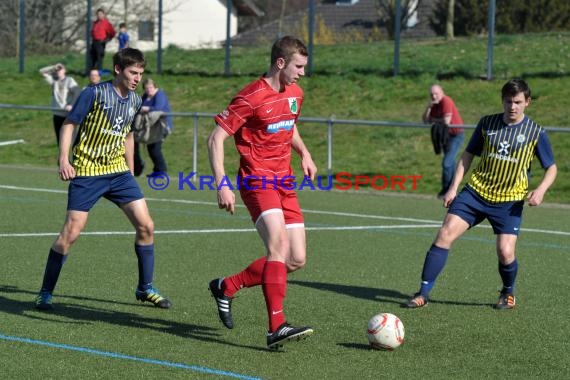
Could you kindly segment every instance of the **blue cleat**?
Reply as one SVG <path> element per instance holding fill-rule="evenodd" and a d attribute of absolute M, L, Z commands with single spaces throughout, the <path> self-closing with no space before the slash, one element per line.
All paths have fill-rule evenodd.
<path fill-rule="evenodd" d="M 160 295 L 158 290 L 154 286 L 144 291 L 138 289 L 135 291 L 135 295 L 136 299 L 142 302 L 148 302 L 152 303 L 156 307 L 166 309 L 171 308 L 172 304 L 168 299 Z"/>
<path fill-rule="evenodd" d="M 37 297 L 36 296 L 35 305 L 36 309 L 44 311 L 53 310 L 52 297 L 53 297 L 51 293 L 47 291 L 40 291 Z"/>

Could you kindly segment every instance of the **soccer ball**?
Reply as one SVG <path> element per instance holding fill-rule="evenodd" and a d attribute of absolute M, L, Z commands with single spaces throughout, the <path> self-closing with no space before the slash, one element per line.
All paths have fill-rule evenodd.
<path fill-rule="evenodd" d="M 369 320 L 367 328 L 367 334 L 370 345 L 372 348 L 380 350 L 393 350 L 401 345 L 404 341 L 404 334 L 405 336 L 404 326 L 401 320 L 395 315 L 388 313 L 381 313 L 376 315 L 375 315 Z"/>

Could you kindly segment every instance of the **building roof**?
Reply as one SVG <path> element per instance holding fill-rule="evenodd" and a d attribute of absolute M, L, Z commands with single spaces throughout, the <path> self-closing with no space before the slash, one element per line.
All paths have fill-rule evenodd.
<path fill-rule="evenodd" d="M 266 14 L 260 9 L 250 0 L 232 0 L 234 6 L 237 11 L 238 16 L 253 16 L 260 17 Z"/>
<path fill-rule="evenodd" d="M 328 30 L 341 37 L 359 36 L 363 41 L 374 40 L 379 40 L 387 38 L 387 34 L 381 23 L 376 4 L 376 0 L 360 0 L 351 4 L 338 4 L 330 2 L 318 4 L 315 8 L 315 34 L 319 24 L 324 24 Z M 295 35 L 305 38 L 307 33 L 308 7 L 307 9 L 288 15 L 282 19 L 275 20 L 256 28 L 240 33 L 232 38 L 232 44 L 236 46 L 245 46 L 269 43 L 280 36 L 287 35 Z M 433 1 L 425 0 L 420 3 L 418 11 L 419 22 L 415 27 L 402 32 L 402 37 L 430 37 L 436 35 L 429 27 L 429 18 Z"/>

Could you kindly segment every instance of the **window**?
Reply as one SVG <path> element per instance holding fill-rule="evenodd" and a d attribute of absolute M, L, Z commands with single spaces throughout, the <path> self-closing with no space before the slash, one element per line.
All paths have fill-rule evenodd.
<path fill-rule="evenodd" d="M 410 15 L 407 21 L 407 23 L 406 27 L 408 28 L 412 28 L 415 26 L 419 23 L 418 12 L 418 0 L 411 0 L 408 5 L 408 9 L 415 9 Z"/>
<path fill-rule="evenodd" d="M 154 41 L 154 22 L 149 20 L 145 21 L 139 21 L 138 24 L 138 40 L 143 41 Z"/>
<path fill-rule="evenodd" d="M 336 5 L 352 5 L 356 4 L 359 0 L 337 0 L 336 3 Z"/>

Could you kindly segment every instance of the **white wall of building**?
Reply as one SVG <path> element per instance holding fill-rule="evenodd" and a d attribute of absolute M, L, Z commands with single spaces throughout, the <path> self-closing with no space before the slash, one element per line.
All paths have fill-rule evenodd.
<path fill-rule="evenodd" d="M 226 39 L 227 15 L 226 0 L 163 0 L 163 17 L 162 26 L 163 30 L 162 41 L 163 49 L 172 44 L 185 49 L 206 48 L 220 48 Z M 138 41 L 138 20 L 129 18 L 127 22 L 130 39 L 130 46 L 146 51 L 158 49 L 158 17 L 154 20 L 154 41 Z M 230 36 L 236 35 L 238 26 L 236 12 L 234 8 L 230 17 Z M 108 43 L 107 52 L 115 52 L 119 48 L 116 38 Z M 118 32 L 118 25 L 121 20 L 109 14 L 109 19 Z M 116 12 L 121 13 L 121 9 L 114 8 Z M 158 7 L 155 13 L 158 14 Z"/>
<path fill-rule="evenodd" d="M 163 42 L 163 46 L 167 46 L 171 44 L 186 48 L 211 47 L 220 47 L 220 41 L 225 41 L 226 37 L 227 17 L 227 9 L 225 5 L 225 1 L 209 0 L 192 0 L 190 1 L 184 1 L 179 7 L 177 11 L 169 13 L 164 16 L 163 26 L 164 30 Z M 230 22 L 231 36 L 237 35 L 237 18 L 233 11 Z"/>

